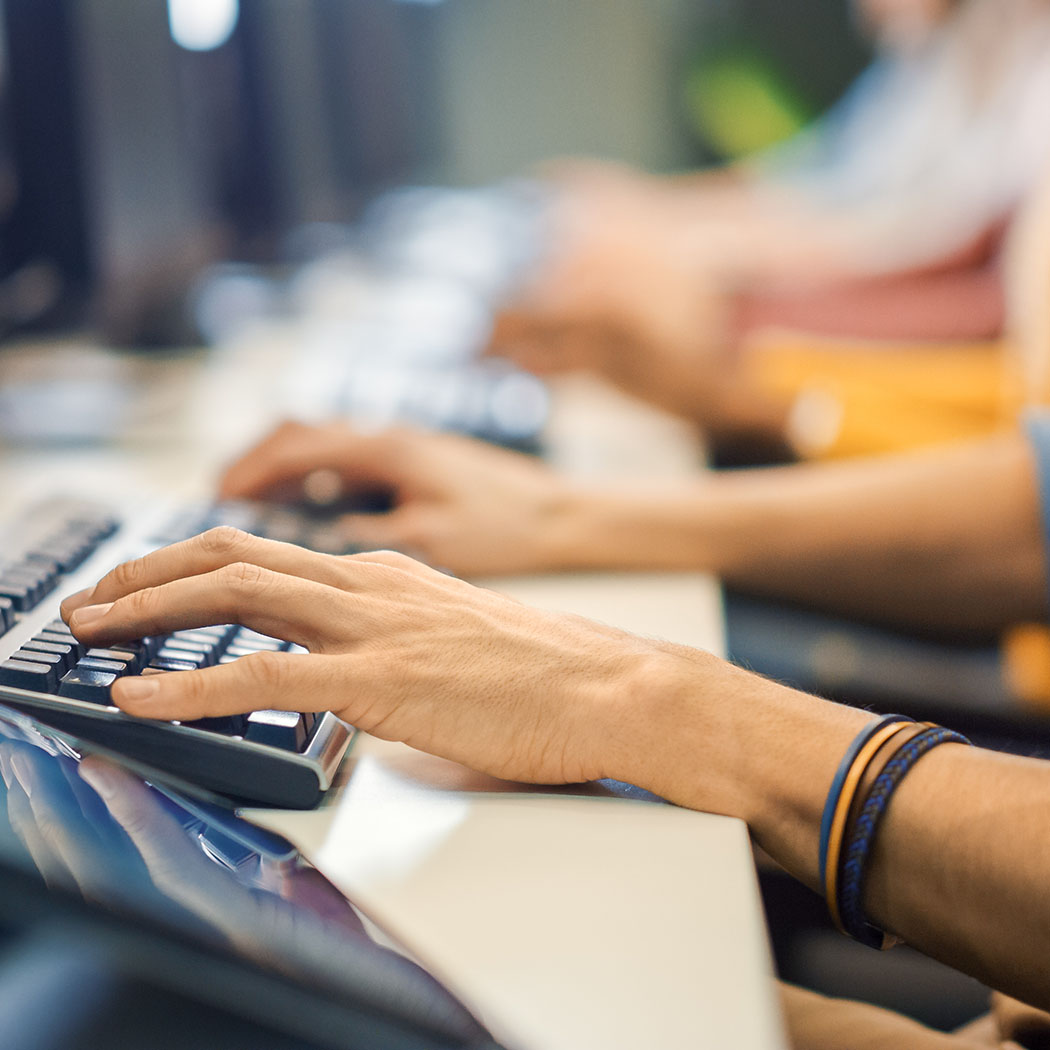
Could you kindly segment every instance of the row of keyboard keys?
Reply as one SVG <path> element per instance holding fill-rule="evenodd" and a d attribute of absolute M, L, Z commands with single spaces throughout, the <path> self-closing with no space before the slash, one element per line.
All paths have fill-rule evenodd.
<path fill-rule="evenodd" d="M 148 638 L 104 648 L 87 648 L 76 640 L 65 624 L 59 620 L 50 623 L 0 666 L 0 684 L 103 705 L 111 704 L 110 689 L 119 677 L 131 674 L 160 674 L 225 664 L 260 651 L 286 651 L 289 643 L 231 624 L 175 632 L 163 637 Z M 233 715 L 198 720 L 193 726 L 292 751 L 303 750 L 317 722 L 314 714 L 280 711 L 260 711 L 245 715 Z"/>
<path fill-rule="evenodd" d="M 28 550 L 23 549 L 0 566 L 0 635 L 13 627 L 19 614 L 32 610 L 49 594 L 55 590 L 61 575 L 77 568 L 95 551 L 100 543 L 116 531 L 118 524 L 111 516 L 100 512 L 96 515 L 80 514 L 65 519 Z"/>
<path fill-rule="evenodd" d="M 317 552 L 338 555 L 359 553 L 363 548 L 354 542 L 352 535 L 336 516 L 322 509 L 298 507 L 284 507 L 249 501 L 229 501 L 190 511 L 167 523 L 166 527 L 153 538 L 159 545 L 176 542 L 221 525 L 232 526 L 261 537 L 295 544 Z"/>

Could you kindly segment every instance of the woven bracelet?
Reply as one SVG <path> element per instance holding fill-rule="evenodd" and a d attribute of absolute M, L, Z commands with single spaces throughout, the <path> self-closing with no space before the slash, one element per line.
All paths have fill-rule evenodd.
<path fill-rule="evenodd" d="M 876 719 L 861 730 L 851 743 L 842 759 L 834 777 L 824 807 L 820 830 L 818 861 L 820 884 L 826 887 L 827 863 L 827 855 L 833 818 L 845 780 L 857 756 L 866 743 L 884 726 L 892 723 L 911 721 L 903 715 L 889 714 Z"/>
<path fill-rule="evenodd" d="M 954 731 L 939 726 L 926 730 L 903 745 L 887 764 L 875 781 L 854 824 L 849 830 L 849 842 L 843 854 L 838 885 L 837 909 L 844 931 L 855 939 L 872 948 L 883 949 L 890 940 L 883 931 L 869 923 L 863 912 L 862 899 L 866 866 L 878 827 L 895 789 L 920 758 L 935 747 L 945 743 L 961 743 L 969 745 L 970 741 Z"/>
<path fill-rule="evenodd" d="M 885 723 L 875 733 L 871 734 L 857 754 L 844 779 L 834 812 L 825 857 L 825 897 L 830 916 L 838 929 L 843 929 L 838 910 L 838 885 L 843 847 L 846 841 L 846 831 L 852 824 L 849 818 L 855 813 L 861 786 L 873 761 L 888 750 L 891 756 L 901 744 L 923 731 L 923 727 L 907 721 Z M 881 772 L 881 764 L 875 773 Z"/>

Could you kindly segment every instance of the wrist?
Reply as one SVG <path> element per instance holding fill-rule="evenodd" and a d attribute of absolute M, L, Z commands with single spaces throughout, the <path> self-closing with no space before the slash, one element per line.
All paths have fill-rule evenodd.
<path fill-rule="evenodd" d="M 629 489 L 565 487 L 554 507 L 542 536 L 540 557 L 545 568 L 564 570 L 620 569 L 625 570 L 719 570 L 717 517 L 708 506 L 708 492 L 713 492 L 713 483 L 705 481 L 698 487 L 690 483 L 659 484 L 647 488 L 636 484 Z"/>
<path fill-rule="evenodd" d="M 668 643 L 649 642 L 647 651 L 629 666 L 627 675 L 617 684 L 620 709 L 615 720 L 615 737 L 609 750 L 611 760 L 603 775 L 640 786 L 682 806 L 747 818 L 754 806 L 745 796 L 747 786 L 736 750 L 739 738 L 732 725 L 732 710 L 720 700 L 727 678 L 740 671 L 709 653 Z"/>
<path fill-rule="evenodd" d="M 815 698 L 747 672 L 705 652 L 663 643 L 651 643 L 651 652 L 633 668 L 634 675 L 623 688 L 630 702 L 623 716 L 605 775 L 641 786 L 679 805 L 740 818 L 748 824 L 756 841 L 781 864 L 811 885 L 817 885 L 816 858 L 820 819 L 826 795 L 841 757 L 858 730 L 872 717 L 869 713 Z"/>

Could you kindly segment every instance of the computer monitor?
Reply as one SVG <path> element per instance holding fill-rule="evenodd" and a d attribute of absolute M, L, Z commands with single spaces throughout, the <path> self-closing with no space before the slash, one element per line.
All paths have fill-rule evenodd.
<path fill-rule="evenodd" d="M 90 272 L 74 107 L 75 86 L 69 56 L 70 40 L 62 8 L 52 0 L 0 0 L 0 336 L 28 327 L 66 323 L 80 316 L 90 279 Z"/>
<path fill-rule="evenodd" d="M 0 26 L 7 42 L 1 118 L 12 123 L 9 142 L 17 177 L 17 206 L 8 218 L 3 213 L 3 166 L 0 162 L 0 217 L 7 245 L 17 246 L 20 257 L 49 259 L 63 318 L 89 319 L 109 343 L 132 345 L 184 344 L 196 336 L 184 300 L 201 268 L 220 259 L 280 264 L 289 233 L 305 223 L 350 221 L 367 197 L 412 173 L 433 137 L 421 28 L 427 6 L 376 0 L 335 3 L 325 0 L 227 0 L 205 5 L 189 0 L 0 0 Z M 180 32 L 180 12 L 220 7 L 230 13 L 224 33 L 203 43 Z"/>

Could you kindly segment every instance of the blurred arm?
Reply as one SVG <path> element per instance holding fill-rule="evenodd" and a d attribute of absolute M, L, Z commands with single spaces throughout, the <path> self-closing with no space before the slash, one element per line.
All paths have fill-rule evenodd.
<path fill-rule="evenodd" d="M 1046 576 L 1033 457 L 1028 440 L 1017 434 L 976 444 L 902 456 L 826 465 L 807 465 L 723 474 L 687 487 L 577 494 L 567 516 L 562 556 L 550 560 L 569 567 L 692 568 L 712 571 L 726 581 L 752 592 L 813 604 L 839 612 L 910 625 L 991 632 L 1019 619 L 1042 619 L 1046 613 Z"/>

